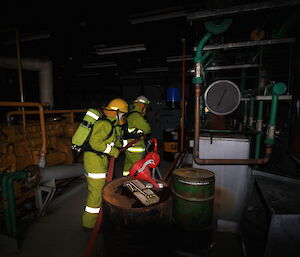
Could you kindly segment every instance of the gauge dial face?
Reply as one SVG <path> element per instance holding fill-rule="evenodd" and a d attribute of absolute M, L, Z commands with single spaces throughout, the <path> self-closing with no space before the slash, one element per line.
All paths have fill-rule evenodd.
<path fill-rule="evenodd" d="M 226 80 L 221 80 L 213 82 L 210 86 L 209 86 L 205 92 L 204 97 L 206 106 L 210 111 L 211 112 L 217 115 L 226 115 L 232 113 L 239 105 L 241 97 L 241 94 L 239 89 L 233 82 Z"/>

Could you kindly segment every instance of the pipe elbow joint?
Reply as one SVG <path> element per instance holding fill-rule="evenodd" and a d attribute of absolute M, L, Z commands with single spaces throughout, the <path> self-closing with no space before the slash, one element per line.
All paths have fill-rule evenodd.
<path fill-rule="evenodd" d="M 284 94 L 286 92 L 287 88 L 286 84 L 282 82 L 279 82 L 275 84 L 272 89 L 272 93 L 275 95 L 279 95 L 277 96 Z"/>

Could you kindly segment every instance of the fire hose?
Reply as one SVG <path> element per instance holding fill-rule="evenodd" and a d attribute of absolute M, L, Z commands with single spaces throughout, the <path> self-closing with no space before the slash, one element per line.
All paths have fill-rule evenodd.
<path fill-rule="evenodd" d="M 96 239 L 100 228 L 102 223 L 103 214 L 102 213 L 102 208 L 100 208 L 99 214 L 98 214 L 95 225 L 92 231 L 88 241 L 84 252 L 83 257 L 87 257 L 91 256 L 92 250 Z M 108 170 L 108 174 L 106 182 L 106 184 L 110 182 L 111 182 L 113 175 L 114 169 L 115 157 L 112 157 L 111 155 Z M 129 143 L 124 147 L 120 150 L 120 153 L 124 152 L 127 149 L 136 143 L 139 139 L 135 139 Z"/>

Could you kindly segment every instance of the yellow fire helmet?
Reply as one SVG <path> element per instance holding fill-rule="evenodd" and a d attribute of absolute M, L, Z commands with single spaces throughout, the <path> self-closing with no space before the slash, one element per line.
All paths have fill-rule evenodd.
<path fill-rule="evenodd" d="M 120 113 L 127 113 L 128 111 L 128 105 L 126 101 L 120 98 L 116 98 L 112 100 L 111 100 L 107 106 L 105 107 L 103 111 L 106 116 L 110 117 L 117 116 L 119 112 Z"/>
<path fill-rule="evenodd" d="M 135 105 L 139 107 L 142 112 L 142 115 L 146 115 L 147 109 L 151 109 L 150 106 L 150 102 L 147 97 L 146 97 L 142 95 L 140 96 L 138 96 L 133 102 Z"/>
<path fill-rule="evenodd" d="M 147 97 L 143 96 L 139 96 L 133 101 L 136 103 L 141 103 L 147 105 L 151 104 L 150 103 L 150 102 Z"/>

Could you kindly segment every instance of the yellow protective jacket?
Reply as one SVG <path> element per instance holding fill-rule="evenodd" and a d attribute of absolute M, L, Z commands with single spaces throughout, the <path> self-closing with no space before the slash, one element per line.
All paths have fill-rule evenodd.
<path fill-rule="evenodd" d="M 130 133 L 134 132 L 141 133 L 145 135 L 152 133 L 151 132 L 151 128 L 149 124 L 142 114 L 142 112 L 139 107 L 134 104 L 133 104 L 131 108 L 132 111 L 131 112 L 127 117 L 128 131 L 126 132 Z M 142 136 L 139 141 L 134 145 L 135 147 L 139 146 L 144 147 L 144 141 Z M 128 143 L 132 141 L 134 139 L 128 139 Z"/>
<path fill-rule="evenodd" d="M 118 157 L 120 151 L 115 147 L 119 144 L 117 141 L 116 131 L 112 124 L 115 118 L 107 117 L 112 122 L 108 121 L 104 119 L 102 120 L 96 121 L 93 127 L 89 141 L 90 147 L 94 150 L 105 154 L 102 156 L 96 153 L 87 150 L 84 154 L 84 167 L 86 171 L 91 172 L 101 172 L 107 169 L 101 160 L 107 154 L 111 156 Z M 111 133 L 111 136 L 108 135 Z"/>

